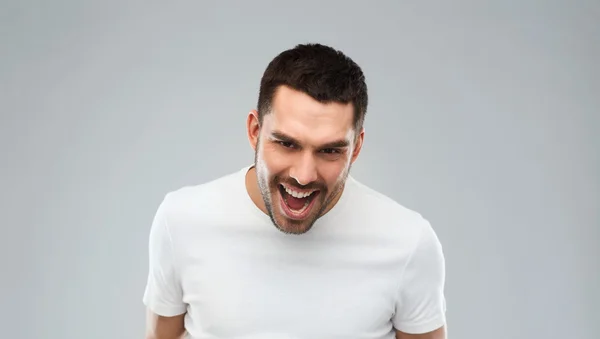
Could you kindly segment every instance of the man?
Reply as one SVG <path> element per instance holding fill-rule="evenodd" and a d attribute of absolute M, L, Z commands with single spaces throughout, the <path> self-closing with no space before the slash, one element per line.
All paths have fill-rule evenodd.
<path fill-rule="evenodd" d="M 446 339 L 444 286 L 445 270 L 442 248 L 429 223 L 421 216 L 362 184 L 348 174 L 360 152 L 364 138 L 363 124 L 368 98 L 364 75 L 357 64 L 340 52 L 321 44 L 305 44 L 283 52 L 271 61 L 262 77 L 257 108 L 249 113 L 246 122 L 249 141 L 255 152 L 254 164 L 210 182 L 169 192 L 160 205 L 151 228 L 149 248 L 150 264 L 148 280 L 143 300 L 148 309 L 148 338 L 159 339 L 189 338 L 300 339 L 361 338 Z"/>

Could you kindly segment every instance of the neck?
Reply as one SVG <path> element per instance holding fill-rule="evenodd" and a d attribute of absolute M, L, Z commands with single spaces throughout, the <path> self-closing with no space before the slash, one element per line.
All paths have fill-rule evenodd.
<path fill-rule="evenodd" d="M 246 172 L 245 181 L 246 190 L 249 196 L 254 203 L 263 213 L 268 214 L 264 201 L 261 195 L 260 189 L 258 183 L 258 178 L 256 173 L 256 169 L 253 164 L 250 169 Z"/>

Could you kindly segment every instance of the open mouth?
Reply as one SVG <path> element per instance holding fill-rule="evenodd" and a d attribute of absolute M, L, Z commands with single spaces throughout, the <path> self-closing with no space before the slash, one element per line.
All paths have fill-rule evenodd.
<path fill-rule="evenodd" d="M 282 198 L 281 204 L 283 210 L 288 217 L 294 219 L 304 219 L 309 214 L 320 191 L 319 190 L 303 191 L 298 191 L 280 184 L 279 187 L 280 194 Z"/>

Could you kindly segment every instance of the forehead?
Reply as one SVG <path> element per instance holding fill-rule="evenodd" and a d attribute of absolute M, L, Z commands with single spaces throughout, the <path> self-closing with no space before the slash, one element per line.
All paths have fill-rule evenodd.
<path fill-rule="evenodd" d="M 340 103 L 321 103 L 304 93 L 281 85 L 276 92 L 273 99 L 271 113 L 266 115 L 264 120 L 267 133 L 276 130 L 307 143 L 316 144 L 325 143 L 333 140 L 349 138 L 353 131 L 353 105 Z"/>

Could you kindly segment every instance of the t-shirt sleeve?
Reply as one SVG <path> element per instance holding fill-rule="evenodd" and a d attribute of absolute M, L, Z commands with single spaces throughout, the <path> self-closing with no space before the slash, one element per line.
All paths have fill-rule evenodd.
<path fill-rule="evenodd" d="M 186 310 L 186 306 L 183 300 L 183 295 L 178 274 L 176 259 L 167 217 L 167 195 L 158 208 L 153 220 L 150 231 L 148 253 L 149 264 L 147 282 L 143 297 L 143 303 L 151 310 L 155 313 L 161 316 L 172 316 L 183 314 Z"/>
<path fill-rule="evenodd" d="M 428 221 L 423 220 L 424 223 L 419 240 L 412 253 L 407 263 L 403 273 L 396 303 L 393 324 L 396 329 L 409 334 L 417 334 L 426 333 L 437 329 L 446 324 L 446 305 L 444 293 L 445 277 L 445 261 L 441 243 Z"/>

